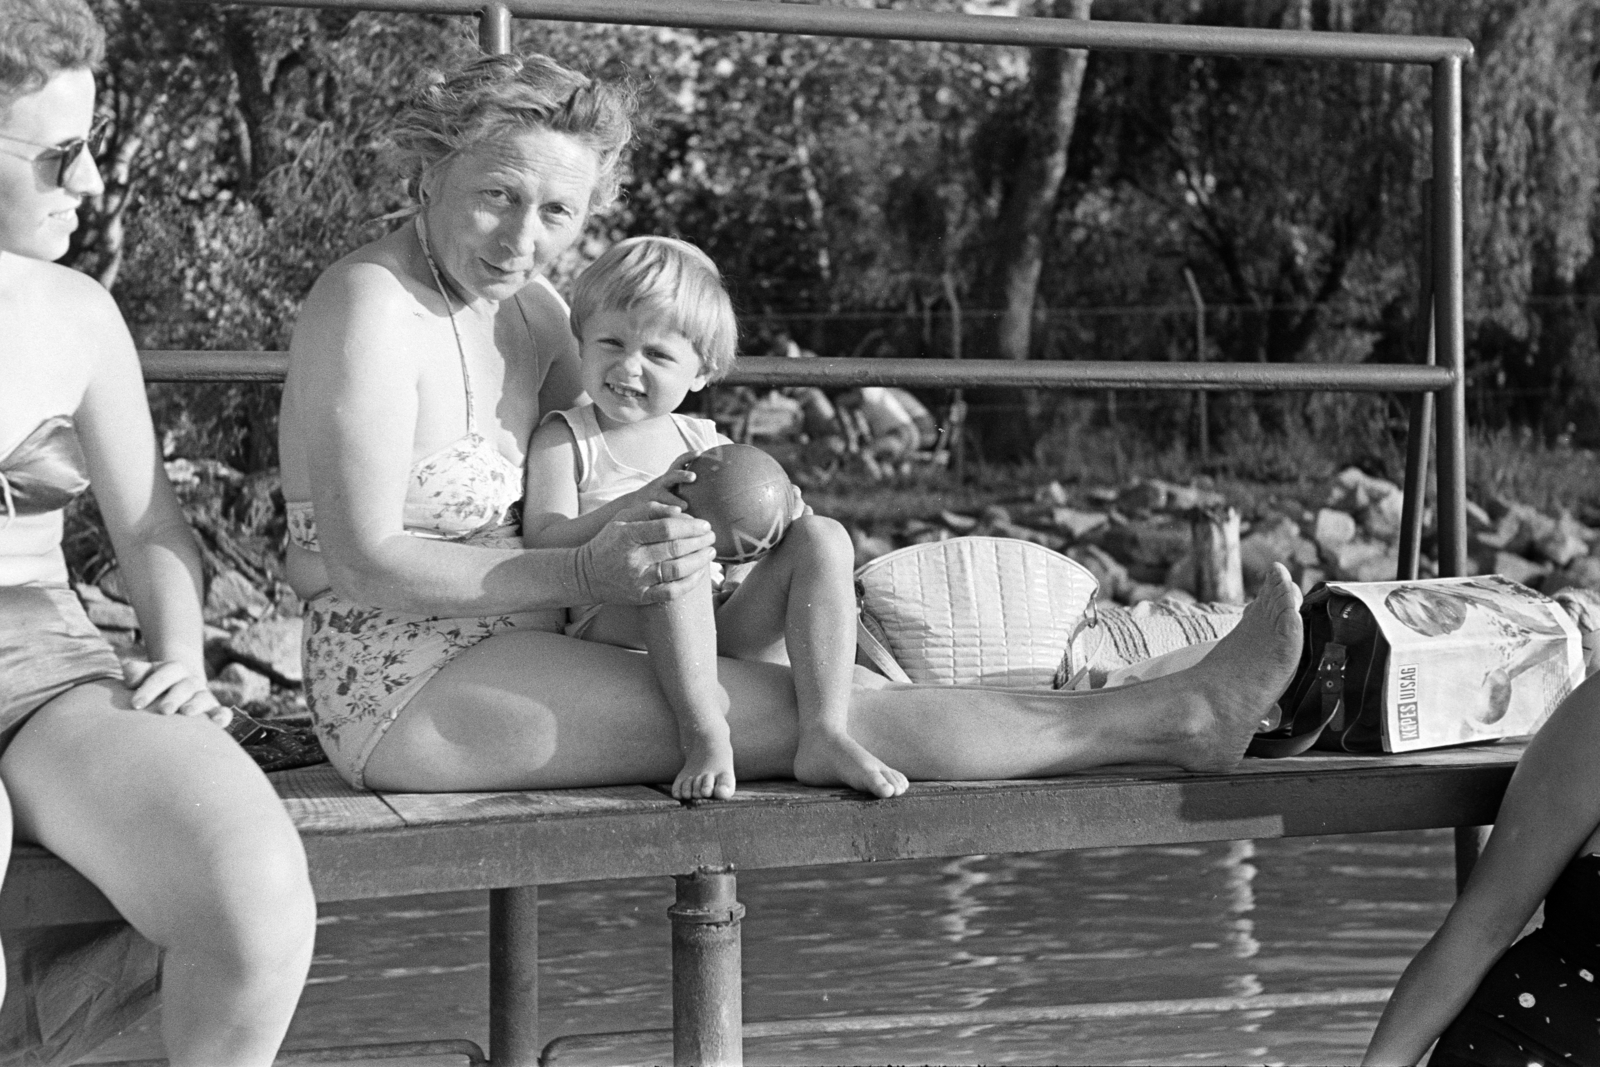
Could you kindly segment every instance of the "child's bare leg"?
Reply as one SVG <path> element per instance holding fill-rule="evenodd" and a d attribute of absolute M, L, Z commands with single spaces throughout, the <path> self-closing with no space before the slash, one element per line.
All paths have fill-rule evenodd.
<path fill-rule="evenodd" d="M 843 784 L 879 797 L 897 796 L 907 789 L 906 777 L 871 754 L 848 734 L 848 713 L 854 676 L 856 612 L 853 578 L 854 550 L 848 534 L 835 520 L 812 515 L 795 521 L 776 550 L 755 567 L 718 614 L 719 647 L 723 654 L 739 659 L 781 659 L 786 639 L 799 716 L 799 735 L 794 767 L 795 778 L 813 784 Z"/>
<path fill-rule="evenodd" d="M 672 601 L 639 609 L 645 644 L 654 673 L 676 717 L 684 764 L 672 786 L 672 795 L 680 799 L 730 799 L 736 788 L 733 753 L 728 724 L 729 697 L 718 680 L 716 623 L 709 577 L 695 590 Z"/>

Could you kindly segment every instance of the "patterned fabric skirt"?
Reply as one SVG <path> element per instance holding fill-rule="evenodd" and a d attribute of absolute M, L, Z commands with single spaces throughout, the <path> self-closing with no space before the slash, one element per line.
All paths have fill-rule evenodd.
<path fill-rule="evenodd" d="M 334 768 L 355 788 L 364 788 L 364 769 L 373 751 L 406 705 L 448 662 L 472 646 L 499 633 L 524 629 L 561 633 L 566 614 L 559 610 L 464 618 L 426 616 L 366 606 L 342 599 L 330 590 L 317 595 L 307 604 L 302 649 L 307 702 L 318 737 Z"/>

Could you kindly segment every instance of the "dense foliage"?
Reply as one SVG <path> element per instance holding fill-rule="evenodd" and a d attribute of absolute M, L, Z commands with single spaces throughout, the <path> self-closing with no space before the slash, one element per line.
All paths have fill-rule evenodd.
<path fill-rule="evenodd" d="M 622 206 L 595 222 L 565 276 L 617 234 L 668 231 L 699 242 L 730 272 L 752 350 L 782 328 L 824 354 L 991 355 L 1000 306 L 995 281 L 1019 252 L 1001 224 L 1040 148 L 1031 122 L 1062 73 L 1024 50 L 551 24 L 519 24 L 518 42 L 593 72 L 634 78 L 651 113 Z M 1421 69 L 1094 53 L 1078 73 L 1063 172 L 1046 200 L 1045 237 L 1023 354 L 1038 359 L 1195 359 L 1190 274 L 1207 310 L 1208 359 L 1390 361 L 1415 358 L 1422 199 L 1430 146 L 1428 75 Z M 116 134 L 107 149 L 108 194 L 90 208 L 74 261 L 110 283 L 146 348 L 284 348 L 297 305 L 319 270 L 387 225 L 380 218 L 404 203 L 402 181 L 384 159 L 383 129 L 423 71 L 473 48 L 470 23 L 435 17 L 202 7 L 167 0 L 94 0 L 113 36 L 103 83 Z M 1595 253 L 1600 155 L 1600 6 L 1569 0 L 1098 0 L 1094 18 L 1468 36 L 1478 48 L 1467 79 L 1469 331 L 1473 416 L 1485 425 L 1526 425 L 1545 437 L 1600 442 L 1600 260 Z M 157 390 L 158 411 L 180 452 L 209 452 L 249 471 L 272 466 L 273 394 L 265 387 Z M 1215 446 L 1262 432 L 1387 435 L 1391 414 L 1384 401 L 1299 397 L 1225 402 L 1211 418 Z M 1138 425 L 1157 444 L 1191 439 L 1190 398 L 1166 395 L 1143 402 Z M 1105 420 L 1106 404 L 1066 398 L 1032 414 L 1059 439 L 1085 420 Z M 903 0 L 895 6 L 981 10 L 1000 5 Z M 1039 13 L 1066 15 L 1089 6 L 1036 0 Z"/>

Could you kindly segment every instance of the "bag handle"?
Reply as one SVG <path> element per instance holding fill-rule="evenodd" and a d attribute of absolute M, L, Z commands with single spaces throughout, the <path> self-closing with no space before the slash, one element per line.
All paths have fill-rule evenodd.
<path fill-rule="evenodd" d="M 876 620 L 871 618 L 867 609 L 863 604 L 859 611 L 857 625 L 857 662 L 877 671 L 891 681 L 910 684 L 911 679 L 880 638 L 875 626 Z"/>
<path fill-rule="evenodd" d="M 1316 684 L 1306 692 L 1287 725 L 1287 733 L 1282 733 L 1283 726 L 1269 735 L 1258 733 L 1247 747 L 1246 755 L 1267 758 L 1278 758 L 1301 755 L 1312 747 L 1325 729 L 1344 709 L 1347 650 L 1345 645 L 1330 641 L 1325 647 L 1318 666 Z"/>

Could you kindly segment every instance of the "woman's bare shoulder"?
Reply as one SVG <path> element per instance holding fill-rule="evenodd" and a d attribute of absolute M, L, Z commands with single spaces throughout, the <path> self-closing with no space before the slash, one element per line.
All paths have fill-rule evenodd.
<path fill-rule="evenodd" d="M 22 282 L 30 297 L 29 306 L 45 310 L 49 314 L 63 317 L 63 325 L 101 327 L 108 325 L 121 326 L 121 315 L 110 293 L 94 278 L 77 270 L 55 263 L 35 261 L 30 264 Z"/>
<path fill-rule="evenodd" d="M 314 284 L 306 300 L 305 308 L 316 313 L 337 313 L 342 311 L 360 315 L 374 302 L 380 307 L 392 307 L 392 302 L 406 300 L 415 301 L 415 286 L 409 279 L 409 268 L 403 229 L 389 234 L 351 252 L 325 269 Z"/>
<path fill-rule="evenodd" d="M 387 348 L 408 333 L 408 324 L 423 312 L 416 280 L 409 278 L 406 259 L 396 233 L 389 235 L 352 252 L 325 269 L 311 288 L 297 320 L 290 348 L 297 354 L 319 349 L 349 350 L 349 339 L 360 337 Z"/>

